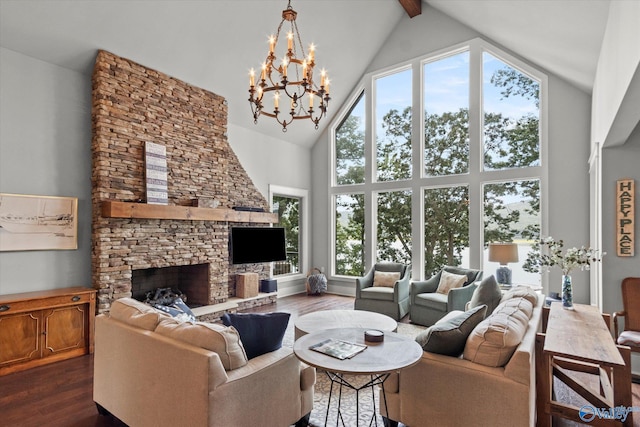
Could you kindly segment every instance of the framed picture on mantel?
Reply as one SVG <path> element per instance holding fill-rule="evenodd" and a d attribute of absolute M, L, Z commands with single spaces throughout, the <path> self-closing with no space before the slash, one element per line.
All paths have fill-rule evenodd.
<path fill-rule="evenodd" d="M 53 250 L 70 250 L 77 249 L 77 208 L 78 202 L 76 197 L 59 197 L 0 193 L 0 251 Z"/>

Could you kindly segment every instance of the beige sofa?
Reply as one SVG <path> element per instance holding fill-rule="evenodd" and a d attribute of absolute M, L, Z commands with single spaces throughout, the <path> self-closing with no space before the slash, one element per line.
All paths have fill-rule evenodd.
<path fill-rule="evenodd" d="M 218 325 L 181 323 L 131 298 L 114 301 L 109 315 L 96 316 L 94 375 L 94 399 L 101 413 L 110 413 L 131 427 L 186 426 L 265 426 L 282 427 L 298 423 L 305 426 L 313 405 L 313 392 L 315 381 L 315 369 L 302 365 L 289 348 L 284 348 L 247 360 L 235 329 Z"/>
<path fill-rule="evenodd" d="M 381 394 L 380 405 L 382 413 L 393 426 L 397 420 L 411 427 L 430 426 L 468 426 L 479 425 L 497 427 L 535 426 L 535 338 L 540 329 L 544 297 L 537 294 L 537 301 L 531 305 L 531 317 L 522 321 L 524 336 L 504 366 L 492 367 L 462 358 L 424 352 L 418 364 L 392 375 L 384 384 L 386 395 L 386 407 Z M 489 322 L 492 315 L 497 317 L 500 306 L 483 322 Z M 468 338 L 464 353 L 466 358 L 470 354 Z M 481 322 L 472 334 L 483 325 Z"/>

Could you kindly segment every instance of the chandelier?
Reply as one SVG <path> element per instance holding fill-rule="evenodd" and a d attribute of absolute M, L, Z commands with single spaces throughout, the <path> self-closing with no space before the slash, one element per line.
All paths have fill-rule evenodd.
<path fill-rule="evenodd" d="M 323 68 L 320 73 L 320 82 L 319 87 L 314 79 L 315 55 L 315 46 L 310 44 L 308 57 L 305 53 L 296 23 L 297 12 L 292 9 L 290 0 L 287 9 L 282 12 L 282 20 L 278 27 L 276 35 L 269 38 L 269 53 L 262 65 L 257 86 L 254 68 L 250 70 L 250 96 L 249 100 L 255 124 L 261 115 L 273 118 L 282 126 L 282 131 L 287 132 L 287 126 L 295 120 L 310 119 L 318 130 L 319 121 L 325 116 L 330 97 L 329 92 L 329 80 L 326 72 Z M 290 28 L 286 35 L 287 46 L 282 57 L 278 58 L 275 53 L 283 25 L 285 21 L 289 23 Z M 267 97 L 272 100 L 267 102 Z"/>

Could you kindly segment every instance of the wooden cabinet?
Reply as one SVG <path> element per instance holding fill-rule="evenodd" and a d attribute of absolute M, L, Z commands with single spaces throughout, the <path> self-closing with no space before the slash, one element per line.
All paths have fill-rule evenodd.
<path fill-rule="evenodd" d="M 93 342 L 96 294 L 95 289 L 80 287 L 6 295 L 0 295 L 0 375 L 6 374 L 81 355 L 93 353 Z"/>

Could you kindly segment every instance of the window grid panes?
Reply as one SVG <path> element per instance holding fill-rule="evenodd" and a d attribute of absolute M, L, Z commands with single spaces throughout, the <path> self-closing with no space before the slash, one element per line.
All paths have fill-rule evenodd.
<path fill-rule="evenodd" d="M 335 137 L 335 181 L 337 185 L 361 184 L 364 183 L 364 173 L 365 157 L 364 153 L 365 141 L 365 126 L 366 128 L 365 107 L 366 98 L 363 92 L 356 101 L 349 113 L 340 125 L 336 128 Z"/>
<path fill-rule="evenodd" d="M 387 261 L 410 264 L 412 256 L 411 231 L 411 191 L 405 190 L 406 191 L 383 192 L 377 194 L 377 244 L 376 257 L 378 262 Z"/>
<path fill-rule="evenodd" d="M 483 128 L 484 148 L 484 170 L 496 170 L 540 165 L 539 110 L 539 83 L 530 77 L 505 63 L 489 53 L 483 52 L 483 96 L 484 124 Z"/>
<path fill-rule="evenodd" d="M 412 167 L 411 119 L 412 91 L 412 71 L 408 69 L 375 79 L 375 133 L 377 158 L 376 177 L 377 181 L 391 181 L 411 179 Z"/>
<path fill-rule="evenodd" d="M 424 148 L 424 174 L 428 177 L 468 173 L 469 167 L 469 51 L 426 63 L 423 70 L 424 98 L 424 131 L 425 137 Z"/>
<path fill-rule="evenodd" d="M 531 180 L 509 181 L 485 184 L 483 189 L 484 195 L 484 210 L 483 214 L 485 247 L 483 255 L 483 260 L 487 270 L 486 274 L 494 274 L 500 266 L 497 262 L 488 262 L 488 243 L 513 242 L 518 244 L 518 261 L 507 266 L 513 271 L 512 278 L 512 283 L 540 284 L 540 275 L 525 272 L 522 268 L 527 256 L 531 249 L 533 241 L 537 239 L 540 234 L 541 219 L 540 210 L 540 180 Z"/>
<path fill-rule="evenodd" d="M 415 281 L 431 277 L 446 265 L 483 269 L 490 275 L 493 268 L 487 261 L 486 243 L 501 241 L 516 241 L 523 249 L 540 235 L 543 164 L 541 154 L 543 128 L 540 97 L 545 80 L 543 75 L 483 41 L 477 40 L 431 57 L 415 60 L 398 72 L 366 77 L 364 83 L 371 108 L 362 108 L 373 117 L 360 117 L 360 121 L 373 123 L 371 133 L 342 132 L 342 140 L 334 140 L 336 156 L 342 153 L 342 159 L 335 159 L 336 175 L 347 175 L 338 166 L 344 158 L 360 158 L 361 180 L 338 180 L 339 185 L 358 184 L 358 195 L 342 193 L 355 191 L 334 186 L 330 191 L 336 206 L 336 220 L 334 274 L 356 276 L 378 261 L 411 262 Z M 520 276 L 523 282 L 535 283 L 539 278 Z M 421 173 L 411 173 L 411 165 L 422 165 Z M 422 128 L 420 139 L 411 134 L 420 124 Z M 397 92 L 394 108 L 386 97 Z M 411 159 L 411 154 L 420 152 L 422 159 Z M 411 86 L 412 80 L 421 81 L 420 88 Z M 422 111 L 420 118 L 411 111 Z M 371 177 L 363 172 L 372 170 Z M 361 152 L 352 147 L 363 147 Z"/>
<path fill-rule="evenodd" d="M 469 267 L 469 190 L 467 186 L 454 186 L 450 187 L 424 189 L 424 253 L 425 257 L 424 268 L 425 277 L 430 277 L 437 273 L 443 266 L 456 266 Z"/>
<path fill-rule="evenodd" d="M 364 274 L 365 263 L 364 256 L 364 242 L 365 238 L 364 219 L 364 194 L 342 194 L 335 197 L 335 234 L 334 238 L 335 244 L 335 274 L 339 275 L 356 276 L 360 276 Z"/>

